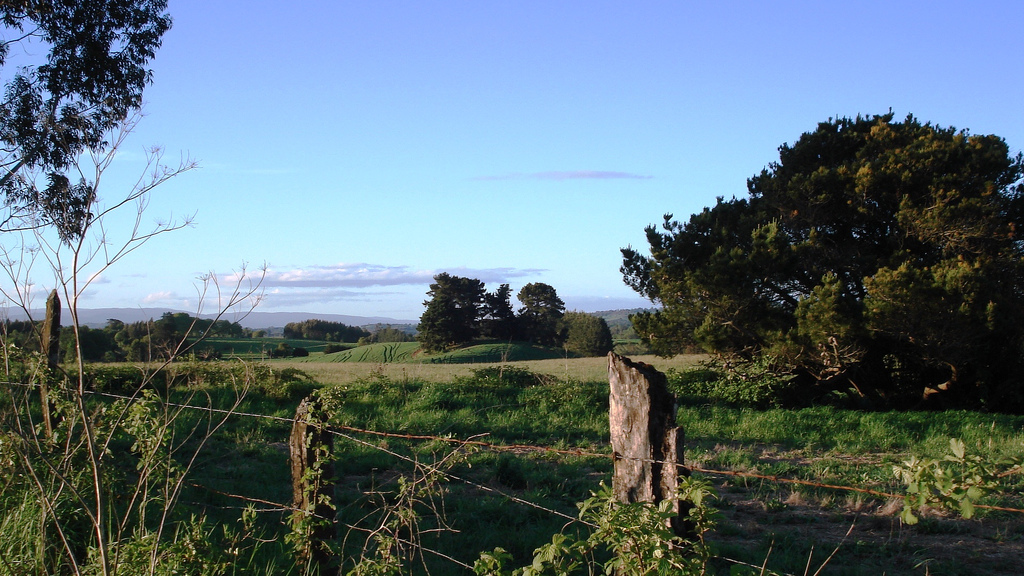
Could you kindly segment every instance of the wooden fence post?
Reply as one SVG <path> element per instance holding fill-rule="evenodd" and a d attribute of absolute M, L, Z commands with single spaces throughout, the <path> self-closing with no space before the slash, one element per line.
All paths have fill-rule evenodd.
<path fill-rule="evenodd" d="M 47 360 L 48 373 L 41 379 L 40 388 L 42 417 L 47 438 L 52 438 L 54 427 L 59 423 L 54 420 L 55 404 L 50 397 L 50 382 L 54 380 L 56 373 L 59 368 L 61 303 L 56 289 L 53 289 L 46 300 L 46 315 L 44 320 L 40 337 L 41 353 Z"/>
<path fill-rule="evenodd" d="M 329 542 L 336 540 L 336 531 L 334 519 L 335 510 L 332 502 L 334 498 L 334 470 L 332 460 L 333 444 L 331 435 L 326 427 L 326 418 L 319 400 L 311 396 L 303 400 L 298 407 L 289 441 L 294 506 L 296 510 L 292 515 L 293 528 L 300 540 L 299 556 L 319 567 L 319 573 L 325 574 L 331 558 Z"/>
<path fill-rule="evenodd" d="M 616 500 L 623 503 L 644 502 L 658 503 L 666 499 L 675 499 L 678 483 L 679 470 L 683 462 L 684 433 L 675 423 L 676 399 L 668 390 L 666 376 L 649 365 L 631 360 L 613 353 L 609 353 L 610 408 L 609 413 L 612 448 L 615 456 L 613 478 L 613 492 Z M 671 521 L 672 529 L 681 537 L 687 536 L 688 528 L 684 520 L 684 513 L 677 500 L 672 509 L 678 514 Z"/>

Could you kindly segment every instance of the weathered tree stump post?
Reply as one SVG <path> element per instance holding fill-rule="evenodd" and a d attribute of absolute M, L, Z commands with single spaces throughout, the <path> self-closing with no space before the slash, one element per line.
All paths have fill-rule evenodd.
<path fill-rule="evenodd" d="M 48 373 L 41 379 L 40 390 L 42 415 L 47 438 L 52 438 L 53 429 L 56 424 L 53 414 L 56 409 L 55 403 L 50 399 L 50 381 L 59 369 L 59 352 L 61 303 L 56 289 L 53 289 L 46 300 L 46 315 L 43 323 L 41 337 L 41 354 L 47 358 Z"/>
<path fill-rule="evenodd" d="M 609 413 L 612 448 L 614 452 L 613 492 L 616 500 L 623 503 L 644 502 L 657 503 L 667 499 L 675 500 L 680 467 L 683 463 L 684 432 L 675 424 L 676 399 L 668 390 L 666 376 L 647 364 L 635 362 L 614 353 L 609 353 L 610 409 Z M 688 533 L 684 520 L 684 511 L 676 500 L 672 510 L 678 514 L 670 522 L 676 534 L 684 538 Z"/>
<path fill-rule="evenodd" d="M 329 543 L 336 539 L 333 501 L 334 495 L 334 472 L 332 460 L 332 437 L 326 427 L 326 418 L 319 400 L 311 396 L 302 401 L 298 407 L 289 441 L 293 492 L 293 503 L 296 510 L 292 516 L 293 529 L 300 540 L 299 555 L 307 561 L 317 565 L 321 574 L 325 574 L 331 558 Z"/>

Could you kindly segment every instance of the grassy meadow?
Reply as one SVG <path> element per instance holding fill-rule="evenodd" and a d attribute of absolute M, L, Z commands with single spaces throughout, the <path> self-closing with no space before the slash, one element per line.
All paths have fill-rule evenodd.
<path fill-rule="evenodd" d="M 518 566 L 528 564 L 535 548 L 550 540 L 552 533 L 574 529 L 562 515 L 576 516 L 576 504 L 610 479 L 606 358 L 547 358 L 500 362 L 431 362 L 413 358 L 406 343 L 266 362 L 274 383 L 253 389 L 239 411 L 289 418 L 300 399 L 316 388 L 329 400 L 331 423 L 348 428 L 335 441 L 338 515 L 344 530 L 343 556 L 352 559 L 368 553 L 364 534 L 379 527 L 398 502 L 416 514 L 414 523 L 401 529 L 419 536 L 422 547 L 471 565 L 479 552 L 499 546 L 511 552 Z M 812 573 L 838 545 L 822 574 L 1010 574 L 1024 556 L 1024 517 L 1010 512 L 982 512 L 976 519 L 965 520 L 934 510 L 915 526 L 902 525 L 898 516 L 902 501 L 833 489 L 795 485 L 776 481 L 710 474 L 719 494 L 720 521 L 712 539 L 721 558 L 712 564 L 719 573 L 728 574 L 733 560 L 792 574 Z M 1024 417 L 966 412 L 863 412 L 819 406 L 800 410 L 752 409 L 683 396 L 677 422 L 685 429 L 687 462 L 701 469 L 756 473 L 900 494 L 891 468 L 913 455 L 940 458 L 949 452 L 949 438 L 962 438 L 970 451 L 992 459 L 1024 453 Z M 228 521 L 240 503 L 221 494 L 236 494 L 271 502 L 289 502 L 286 422 L 236 417 L 196 474 L 195 498 L 207 513 Z M 986 503 L 1024 509 L 1020 474 L 1007 476 Z M 412 554 L 410 567 L 433 574 L 462 574 L 468 571 L 434 553 Z M 673 358 L 635 357 L 665 371 L 684 372 L 700 363 L 700 355 Z M 281 546 L 285 513 L 261 513 L 266 538 Z M 491 449 L 457 443 L 466 438 L 498 445 L 524 445 L 561 450 Z M 433 437 L 417 440 L 360 433 L 355 429 Z M 431 474 L 434 465 L 447 474 Z"/>
<path fill-rule="evenodd" d="M 372 354 L 388 345 L 378 344 L 363 347 L 371 350 L 362 352 L 358 349 L 327 355 L 311 354 L 308 358 L 276 359 L 269 363 L 273 367 L 288 367 L 305 372 L 318 382 L 326 385 L 347 383 L 373 375 L 380 375 L 394 381 L 419 380 L 433 382 L 445 382 L 457 377 L 466 377 L 483 368 L 498 367 L 509 365 L 562 380 L 588 382 L 607 381 L 607 357 L 582 358 L 550 357 L 507 362 L 485 360 L 490 354 L 483 356 L 479 362 L 453 362 L 449 363 L 404 361 L 388 362 L 381 360 L 382 354 Z M 663 371 L 671 369 L 684 370 L 698 364 L 705 357 L 698 355 L 689 355 L 666 359 L 651 355 L 642 355 L 631 359 L 648 363 Z M 370 358 L 365 361 L 339 360 L 335 358 Z M 406 343 L 392 346 L 410 346 Z"/>
<path fill-rule="evenodd" d="M 281 343 L 287 344 L 293 348 L 304 348 L 312 354 L 322 353 L 326 346 L 332 343 L 324 341 L 315 341 L 299 339 L 271 338 L 243 338 L 211 337 L 203 339 L 197 346 L 197 350 L 211 350 L 220 354 L 225 358 L 259 359 L 266 358 L 269 352 L 273 350 Z M 345 344 L 333 343 L 336 346 L 343 346 L 355 348 L 356 344 Z"/>
<path fill-rule="evenodd" d="M 247 540 L 217 546 L 240 550 L 236 572 L 297 574 L 288 539 L 291 496 L 288 439 L 297 405 L 315 390 L 324 400 L 328 421 L 335 426 L 333 456 L 338 535 L 335 552 L 346 571 L 361 558 L 377 558 L 384 535 L 403 559 L 402 574 L 466 574 L 481 552 L 500 547 L 512 554 L 514 567 L 529 565 L 537 548 L 551 541 L 553 534 L 576 531 L 577 504 L 610 481 L 612 464 L 609 444 L 607 359 L 548 357 L 527 348 L 501 351 L 499 360 L 491 362 L 497 343 L 449 354 L 443 362 L 417 356 L 407 344 L 377 345 L 302 358 L 181 363 L 158 389 L 173 402 L 227 409 L 238 396 L 241 371 L 255 376 L 254 383 L 226 423 L 204 445 L 182 497 L 182 517 L 203 518 L 230 534 L 247 533 Z M 866 412 L 821 406 L 797 410 L 749 408 L 682 394 L 676 420 L 685 432 L 686 463 L 708 472 L 694 472 L 714 483 L 720 516 L 710 538 L 716 555 L 709 566 L 715 574 L 759 574 L 761 565 L 778 574 L 826 574 L 846 575 L 903 574 L 1016 574 L 1024 554 L 1024 514 L 983 510 L 971 521 L 934 509 L 913 527 L 900 522 L 902 500 L 734 474 L 756 474 L 901 494 L 892 468 L 912 456 L 942 458 L 949 453 L 949 438 L 962 438 L 969 452 L 992 460 L 1024 453 L 1024 417 L 970 412 Z M 94 365 L 96 390 L 116 394 L 131 391 L 132 365 Z M 1024 509 L 1024 478 L 1009 473 L 982 503 Z M 680 387 L 680 376 L 700 367 L 702 356 L 634 357 L 670 374 L 670 386 Z M 211 413 L 185 410 L 177 423 L 183 438 L 207 427 Z M 0 542 L 10 541 L 0 525 Z"/>

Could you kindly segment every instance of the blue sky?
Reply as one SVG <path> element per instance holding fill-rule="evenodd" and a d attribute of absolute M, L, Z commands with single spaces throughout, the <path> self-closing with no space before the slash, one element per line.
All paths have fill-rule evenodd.
<path fill-rule="evenodd" d="M 645 245 L 644 228 L 669 212 L 683 219 L 721 197 L 744 196 L 746 179 L 777 158 L 777 147 L 831 117 L 888 112 L 1004 137 L 1015 152 L 1024 147 L 1024 33 L 1024 2 L 531 2 L 170 1 L 174 23 L 153 63 L 154 83 L 146 92 L 146 116 L 132 135 L 100 197 L 116 199 L 129 175 L 138 175 L 144 146 L 160 145 L 170 160 L 191 156 L 201 166 L 154 190 L 143 222 L 195 214 L 195 226 L 157 238 L 107 272 L 84 294 L 80 307 L 196 307 L 196 276 L 269 265 L 262 311 L 303 311 L 417 320 L 432 276 L 441 271 L 482 279 L 489 289 L 541 281 L 553 285 L 570 308 L 590 311 L 646 305 L 622 283 L 620 247 Z"/>

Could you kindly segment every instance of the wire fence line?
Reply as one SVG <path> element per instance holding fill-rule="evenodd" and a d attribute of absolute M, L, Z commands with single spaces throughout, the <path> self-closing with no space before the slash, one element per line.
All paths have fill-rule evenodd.
<path fill-rule="evenodd" d="M 411 458 L 363 440 L 358 439 L 342 431 L 379 437 L 420 441 L 435 441 L 453 444 L 461 447 L 470 446 L 495 451 L 521 452 L 528 451 L 588 457 L 623 459 L 621 455 L 575 449 L 563 449 L 525 444 L 497 444 L 473 439 L 490 433 L 483 433 L 467 439 L 442 436 L 378 431 L 344 425 L 330 424 L 323 427 L 328 433 L 385 453 L 411 463 L 423 465 Z M 651 459 L 627 458 L 636 461 L 666 465 L 675 465 L 686 470 L 710 475 L 748 478 L 865 494 L 885 498 L 903 498 L 905 495 L 852 486 L 829 484 L 807 480 L 740 471 L 712 469 Z M 205 412 L 275 421 L 290 424 L 294 422 L 292 418 L 171 402 L 163 402 L 168 406 Z M 502 496 L 519 503 L 541 509 L 577 522 L 579 519 L 557 511 L 552 511 L 534 503 L 523 500 L 515 496 L 452 474 L 437 470 L 450 478 Z M 1024 514 L 1024 509 L 979 504 L 975 504 L 975 508 Z M 130 401 L 138 397 L 94 391 L 85 391 L 92 395 Z M 38 384 L 8 383 L 17 385 L 34 387 Z"/>
<path fill-rule="evenodd" d="M 358 439 L 345 432 L 388 438 L 421 441 L 435 441 L 453 444 L 461 447 L 470 446 L 495 451 L 517 452 L 530 451 L 575 456 L 615 459 L 627 459 L 647 463 L 678 466 L 685 470 L 710 475 L 748 478 L 865 494 L 883 498 L 904 498 L 905 495 L 852 486 L 829 484 L 808 480 L 740 471 L 713 469 L 652 459 L 628 458 L 616 454 L 524 444 L 498 444 L 474 439 L 490 433 L 483 433 L 468 439 L 455 438 L 451 436 L 442 436 L 379 431 L 338 424 L 329 424 L 322 426 L 328 433 L 385 453 L 410 463 L 424 465 L 414 459 L 366 441 Z M 294 423 L 294 418 L 284 417 L 165 401 L 168 406 L 212 413 L 268 420 L 290 424 Z M 446 472 L 435 470 L 450 478 L 502 496 L 525 505 L 536 507 L 577 522 L 579 519 L 557 511 L 553 511 L 498 490 Z M 978 504 L 974 508 L 1024 514 L 1024 509 Z M 136 400 L 137 396 L 128 396 L 96 391 L 85 391 L 90 395 L 123 400 Z M 11 385 L 38 387 L 37 384 L 14 383 L 6 382 Z"/>
<path fill-rule="evenodd" d="M 384 453 L 406 462 L 427 467 L 451 479 L 503 497 L 520 504 L 532 507 L 564 518 L 573 522 L 582 522 L 594 527 L 591 523 L 584 522 L 578 518 L 523 499 L 513 495 L 422 463 L 410 457 L 355 437 L 333 428 L 338 428 L 361 432 L 367 432 L 360 429 L 346 426 L 323 425 L 324 430 L 333 435 Z M 165 401 L 164 404 L 172 407 L 225 415 L 261 419 L 290 424 L 294 424 L 294 419 L 276 416 L 223 409 L 206 406 L 201 406 Z M 499 445 L 470 440 L 461 440 L 448 437 L 432 437 L 424 436 L 419 439 L 434 439 L 462 445 L 485 446 L 497 449 Z M 122 400 L 135 400 L 135 397 L 95 391 L 85 391 L 89 395 Z M 378 432 L 378 436 L 400 437 L 403 435 Z M 516 449 L 538 449 L 528 445 L 520 445 Z M 265 502 L 275 506 L 281 504 Z M 602 453 L 601 457 L 608 457 Z"/>
<path fill-rule="evenodd" d="M 275 507 L 270 509 L 256 510 L 256 512 L 299 512 L 320 519 L 335 522 L 337 518 L 331 518 L 298 508 L 290 504 L 286 504 L 249 496 L 227 492 L 192 482 L 187 482 L 189 486 L 230 498 L 252 503 L 268 505 Z M 400 542 L 454 563 L 466 569 L 472 570 L 473 566 L 452 557 L 442 552 L 434 550 L 415 542 L 400 538 L 395 539 Z M 351 530 L 370 533 L 375 531 L 368 528 L 341 522 L 342 526 Z"/>
<path fill-rule="evenodd" d="M 593 523 L 453 473 L 356 436 L 407 440 L 413 442 L 444 442 L 458 449 L 469 447 L 499 452 L 534 452 L 568 456 L 601 458 L 610 460 L 625 459 L 647 463 L 677 466 L 687 472 L 695 472 L 712 476 L 749 478 L 774 482 L 857 493 L 888 499 L 903 499 L 905 495 L 852 486 L 828 484 L 815 481 L 742 471 L 714 469 L 644 458 L 627 458 L 614 453 L 580 449 L 569 449 L 527 444 L 500 444 L 478 439 L 490 433 L 477 434 L 469 438 L 381 431 L 337 424 L 318 423 L 313 425 L 334 436 L 386 454 L 401 461 L 421 467 L 455 481 L 564 519 L 596 528 Z M 296 421 L 292 418 L 161 400 L 162 404 L 179 409 L 270 421 L 292 425 Z M 195 483 L 189 483 L 192 487 L 230 498 L 271 507 L 260 512 L 299 512 L 310 514 L 309 510 L 301 510 L 292 505 L 244 495 L 226 492 Z M 398 539 L 404 544 L 451 562 L 472 571 L 471 565 L 416 542 Z M 116 400 L 137 401 L 140 397 L 86 390 L 86 394 Z M 976 504 L 974 508 L 1013 513 L 1024 513 L 1024 509 L 989 505 Z M 344 523 L 340 525 L 352 530 L 370 532 L 367 528 Z M 724 561 L 749 566 L 753 565 L 726 557 L 716 556 Z M 38 384 L 6 383 L 10 385 L 38 387 Z"/>
<path fill-rule="evenodd" d="M 331 434 L 382 452 L 411 463 L 423 465 L 414 459 L 355 437 L 348 433 L 403 440 L 444 442 L 462 447 L 474 447 L 501 452 L 522 452 L 526 451 L 573 456 L 631 460 L 646 463 L 677 466 L 683 470 L 710 475 L 736 477 L 766 480 L 774 482 L 865 494 L 882 498 L 902 499 L 906 495 L 853 486 L 831 484 L 794 478 L 741 471 L 713 469 L 653 459 L 631 458 L 612 453 L 521 444 L 498 444 L 475 439 L 490 433 L 482 433 L 467 439 L 444 436 L 379 431 L 338 424 L 326 424 L 322 427 Z M 293 423 L 295 419 L 282 417 L 170 402 L 166 402 L 168 406 L 225 414 Z M 546 509 L 512 495 L 458 476 L 438 470 L 450 478 L 502 496 L 522 504 Z M 1024 514 L 1024 509 L 979 504 L 975 504 L 975 508 Z M 90 393 L 111 398 L 130 400 L 132 397 L 99 392 Z M 579 522 L 578 518 L 554 511 L 546 510 L 557 515 Z"/>

